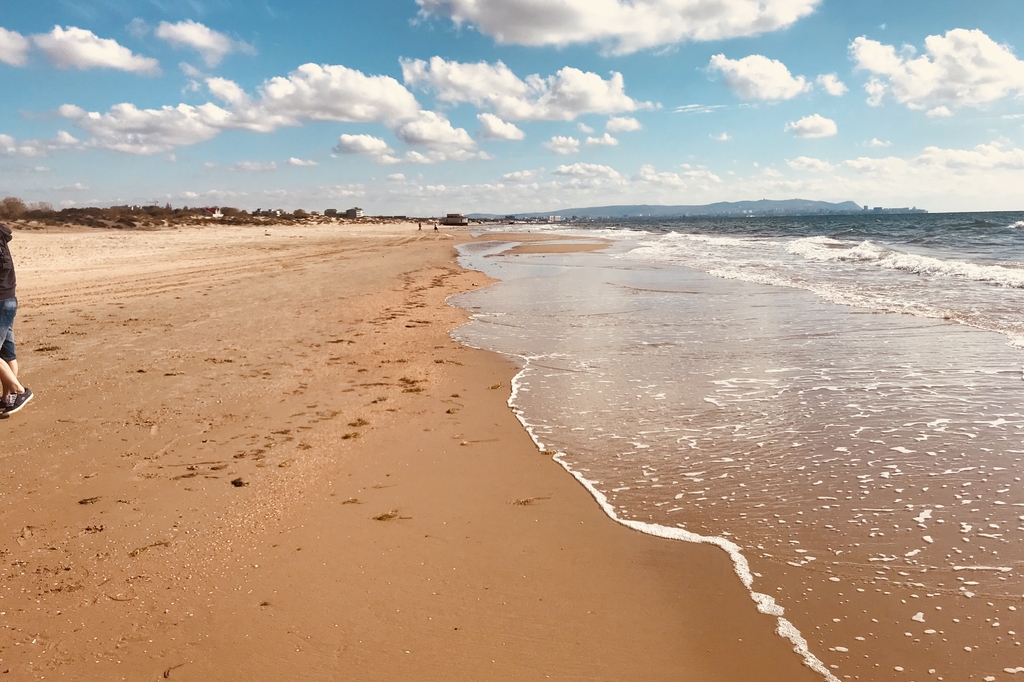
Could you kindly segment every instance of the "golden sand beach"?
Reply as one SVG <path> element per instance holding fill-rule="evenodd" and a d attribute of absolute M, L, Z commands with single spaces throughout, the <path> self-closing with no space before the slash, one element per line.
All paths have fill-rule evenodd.
<path fill-rule="evenodd" d="M 25 410 L 0 423 L 0 513 L 5 536 L 0 546 L 0 674 L 10 680 L 661 680 L 794 682 L 819 679 L 773 630 L 776 619 L 759 614 L 723 551 L 641 535 L 609 520 L 584 489 L 532 443 L 506 404 L 515 367 L 496 355 L 463 347 L 447 335 L 467 314 L 446 304 L 448 295 L 489 285 L 484 275 L 459 268 L 453 244 L 473 238 L 469 231 L 417 232 L 415 224 L 181 229 L 144 232 L 107 230 L 17 231 L 12 246 L 19 272 L 19 348 L 23 380 L 39 396 Z"/>

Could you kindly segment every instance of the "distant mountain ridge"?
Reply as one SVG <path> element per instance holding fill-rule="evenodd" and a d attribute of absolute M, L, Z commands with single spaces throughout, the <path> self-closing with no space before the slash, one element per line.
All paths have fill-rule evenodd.
<path fill-rule="evenodd" d="M 519 213 L 513 214 L 518 218 L 539 218 L 551 216 L 586 218 L 668 217 L 778 216 L 846 214 L 866 212 L 864 207 L 852 201 L 836 203 L 798 199 L 786 200 L 767 200 L 711 203 L 706 205 L 622 205 L 578 208 L 541 212 Z M 501 218 L 511 214 L 471 214 L 469 218 Z M 916 209 L 884 209 L 887 213 L 898 210 L 909 212 Z"/>

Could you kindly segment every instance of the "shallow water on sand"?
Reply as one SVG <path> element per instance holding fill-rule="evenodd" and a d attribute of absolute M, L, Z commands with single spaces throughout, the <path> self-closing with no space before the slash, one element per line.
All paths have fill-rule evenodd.
<path fill-rule="evenodd" d="M 837 679 L 951 680 L 1024 679 L 1024 462 L 1024 353 L 1008 345 L 1006 336 L 938 320 L 837 305 L 811 292 L 716 277 L 691 268 L 616 258 L 636 245 L 620 241 L 609 252 L 538 256 L 500 255 L 505 246 L 495 242 L 463 246 L 463 263 L 503 281 L 493 287 L 456 298 L 453 303 L 474 313 L 473 321 L 453 333 L 462 342 L 515 357 L 523 367 L 512 402 L 542 448 L 563 453 L 562 461 L 606 497 L 617 517 L 729 540 L 740 547 L 754 577 L 753 591 L 773 596 L 816 656 Z"/>

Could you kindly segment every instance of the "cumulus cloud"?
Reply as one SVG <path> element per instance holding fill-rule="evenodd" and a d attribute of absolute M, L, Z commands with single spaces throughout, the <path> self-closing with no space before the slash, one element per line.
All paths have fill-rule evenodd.
<path fill-rule="evenodd" d="M 895 47 L 862 37 L 855 39 L 850 46 L 850 53 L 858 68 L 869 72 L 873 75 L 865 87 L 869 95 L 868 104 L 878 106 L 888 96 L 911 109 L 929 111 L 941 116 L 960 107 L 980 107 L 1016 92 L 1024 92 L 1024 61 L 1017 59 L 1010 47 L 998 44 L 980 30 L 953 29 L 944 35 L 932 35 L 925 39 L 925 54 L 915 58 L 906 54 L 898 54 Z"/>
<path fill-rule="evenodd" d="M 30 48 L 30 41 L 19 33 L 7 30 L 0 26 L 0 62 L 15 66 L 24 66 L 28 60 L 28 52 Z"/>
<path fill-rule="evenodd" d="M 1024 169 L 1024 148 L 1005 149 L 1003 145 L 993 143 L 979 145 L 970 150 L 952 149 L 945 149 L 933 146 L 926 147 L 924 151 L 917 159 L 919 163 L 931 166 L 940 166 L 951 169 L 976 169 L 983 170 L 1003 168 L 1008 169 Z"/>
<path fill-rule="evenodd" d="M 493 114 L 487 113 L 482 113 L 476 117 L 482 123 L 481 136 L 486 139 L 497 140 L 521 140 L 525 138 L 525 133 L 515 125 L 504 121 Z"/>
<path fill-rule="evenodd" d="M 673 0 L 647 0 L 643 2 L 623 0 L 471 0 L 417 0 L 421 15 L 450 18 L 456 25 L 469 24 L 501 43 L 540 46 L 545 45 L 562 46 L 579 43 L 600 43 L 612 54 L 625 54 L 644 49 L 688 41 L 707 41 L 762 34 L 786 28 L 814 11 L 820 0 L 720 0 L 714 3 Z"/>
<path fill-rule="evenodd" d="M 547 142 L 542 145 L 557 154 L 566 155 L 578 153 L 580 144 L 579 140 L 569 136 L 554 136 Z"/>
<path fill-rule="evenodd" d="M 684 179 L 679 175 L 675 173 L 665 172 L 658 172 L 653 165 L 645 164 L 641 168 L 635 179 L 639 182 L 670 187 L 684 187 L 686 183 Z"/>
<path fill-rule="evenodd" d="M 590 179 L 594 178 L 617 179 L 622 177 L 618 172 L 609 166 L 585 163 L 578 163 L 570 165 L 562 165 L 557 167 L 552 173 L 559 176 Z"/>
<path fill-rule="evenodd" d="M 868 146 L 875 148 L 885 148 L 893 146 L 891 141 L 884 141 L 877 138 L 873 138 L 868 142 Z"/>
<path fill-rule="evenodd" d="M 309 63 L 301 66 L 286 77 L 273 77 L 259 88 L 261 106 L 269 112 L 294 119 L 327 120 L 350 122 L 370 122 L 377 121 L 389 123 L 416 118 L 419 114 L 420 107 L 414 96 L 399 81 L 387 76 L 368 76 L 359 71 L 339 65 L 321 65 Z"/>
<path fill-rule="evenodd" d="M 622 74 L 613 72 L 607 80 L 597 74 L 567 67 L 546 78 L 536 75 L 529 76 L 524 80 L 515 75 L 504 63 L 460 63 L 434 56 L 430 61 L 402 59 L 401 64 L 405 85 L 432 91 L 438 100 L 453 103 L 469 103 L 480 108 L 488 108 L 504 120 L 572 120 L 584 114 L 614 114 L 650 108 L 654 105 L 635 101 L 626 95 Z"/>
<path fill-rule="evenodd" d="M 832 120 L 815 114 L 787 124 L 785 125 L 785 132 L 791 132 L 797 137 L 813 139 L 835 136 L 838 131 L 837 124 Z"/>
<path fill-rule="evenodd" d="M 501 179 L 506 182 L 517 183 L 528 183 L 533 181 L 538 177 L 539 172 L 535 170 L 525 170 L 509 173 L 501 176 Z"/>
<path fill-rule="evenodd" d="M 18 140 L 10 135 L 0 134 L 0 156 L 44 157 L 54 152 L 81 147 L 81 141 L 65 131 L 59 131 L 55 137 L 50 139 L 38 139 Z"/>
<path fill-rule="evenodd" d="M 726 142 L 732 139 L 730 135 L 726 131 L 719 134 L 710 134 L 711 139 L 720 142 Z"/>
<path fill-rule="evenodd" d="M 836 96 L 842 96 L 850 89 L 839 79 L 836 73 L 818 75 L 817 82 L 829 95 Z"/>
<path fill-rule="evenodd" d="M 743 99 L 774 101 L 789 100 L 811 89 L 810 85 L 803 76 L 794 77 L 781 61 L 773 60 L 761 55 L 752 55 L 739 60 L 729 60 L 723 53 L 712 56 L 708 69 L 721 73 L 725 81 L 734 92 Z"/>
<path fill-rule="evenodd" d="M 105 114 L 84 111 L 72 105 L 61 107 L 61 114 L 76 121 L 81 128 L 94 135 L 87 145 L 139 154 L 150 154 L 168 151 L 174 147 L 195 144 L 211 139 L 224 130 L 237 129 L 265 133 L 286 126 L 300 126 L 304 121 L 379 122 L 390 128 L 406 145 L 426 147 L 427 153 L 411 152 L 405 156 L 408 162 L 420 163 L 488 157 L 476 149 L 476 143 L 464 129 L 454 127 L 443 115 L 421 109 L 414 96 L 399 82 L 387 76 L 369 76 L 343 66 L 305 64 L 285 77 L 272 78 L 259 87 L 253 97 L 235 82 L 221 78 L 207 78 L 206 85 L 212 95 L 223 104 L 186 105 L 140 110 L 132 104 L 118 104 Z M 383 163 L 398 162 L 389 152 L 376 156 Z"/>
<path fill-rule="evenodd" d="M 642 126 L 637 119 L 630 117 L 611 117 L 606 124 L 606 130 L 611 133 L 634 132 L 642 129 Z"/>
<path fill-rule="evenodd" d="M 292 157 L 287 160 L 288 165 L 298 167 L 315 167 L 319 165 L 318 162 L 311 160 L 304 160 L 296 157 Z"/>
<path fill-rule="evenodd" d="M 823 172 L 829 172 L 835 169 L 833 165 L 825 161 L 815 158 L 801 156 L 787 162 L 792 169 L 800 171 Z"/>
<path fill-rule="evenodd" d="M 414 146 L 424 146 L 437 153 L 444 154 L 446 158 L 458 158 L 462 152 L 470 152 L 476 148 L 476 143 L 463 128 L 456 128 L 449 120 L 433 112 L 420 112 L 416 118 L 394 128 L 394 133 L 402 141 Z"/>
<path fill-rule="evenodd" d="M 393 153 L 388 144 L 382 139 L 369 135 L 362 134 L 358 135 L 344 134 L 340 136 L 339 141 L 334 150 L 339 153 L 344 154 L 357 154 L 371 156 L 379 156 Z"/>
<path fill-rule="evenodd" d="M 582 133 L 587 134 L 592 134 L 596 131 L 594 128 L 580 121 L 577 125 L 577 129 Z"/>
<path fill-rule="evenodd" d="M 123 103 L 113 106 L 107 114 L 87 112 L 76 106 L 64 105 L 57 110 L 60 115 L 75 121 L 77 125 L 91 135 L 88 146 L 141 155 L 169 152 L 179 146 L 187 146 L 213 139 L 230 123 L 232 113 L 213 104 L 205 104 L 198 107 L 182 104 L 176 107 L 166 106 L 160 109 L 139 109 L 133 104 Z"/>
<path fill-rule="evenodd" d="M 274 162 L 255 162 L 246 161 L 242 162 L 237 162 L 232 168 L 233 170 L 247 172 L 263 172 L 277 169 L 277 164 Z"/>
<path fill-rule="evenodd" d="M 586 140 L 586 144 L 592 146 L 616 146 L 619 144 L 619 140 L 615 138 L 606 132 L 600 137 L 588 137 Z"/>
<path fill-rule="evenodd" d="M 254 48 L 245 42 L 233 40 L 229 37 L 202 24 L 191 20 L 186 20 L 174 24 L 164 21 L 160 23 L 155 32 L 157 37 L 167 42 L 176 48 L 189 47 L 196 50 L 202 57 L 206 66 L 211 68 L 218 66 L 226 55 L 235 52 L 254 54 Z"/>
<path fill-rule="evenodd" d="M 156 75 L 160 73 L 159 62 L 155 59 L 136 55 L 113 40 L 100 38 L 90 31 L 75 27 L 65 27 L 55 26 L 51 33 L 32 35 L 32 41 L 51 63 L 60 68 L 75 68 L 82 70 L 97 68 L 107 68 L 145 75 Z"/>

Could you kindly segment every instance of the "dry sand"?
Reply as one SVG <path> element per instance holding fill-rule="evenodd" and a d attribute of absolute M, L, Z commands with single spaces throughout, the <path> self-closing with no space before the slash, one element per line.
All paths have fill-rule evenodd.
<path fill-rule="evenodd" d="M 0 507 L 5 535 L 0 546 L 0 679 L 139 680 L 746 680 L 794 682 L 819 679 L 773 630 L 775 619 L 758 613 L 721 550 L 643 536 L 609 521 L 581 486 L 534 446 L 506 405 L 514 367 L 498 356 L 461 347 L 446 335 L 466 314 L 445 305 L 447 295 L 489 284 L 481 274 L 459 269 L 452 245 L 470 234 L 417 232 L 414 224 L 370 227 L 196 228 L 155 232 L 81 231 L 17 232 L 12 246 L 20 279 L 18 330 L 23 381 L 39 395 L 24 411 L 0 422 Z"/>

